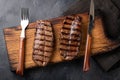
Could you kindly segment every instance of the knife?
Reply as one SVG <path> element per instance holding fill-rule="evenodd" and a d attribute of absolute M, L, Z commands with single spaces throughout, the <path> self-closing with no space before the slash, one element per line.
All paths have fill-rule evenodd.
<path fill-rule="evenodd" d="M 91 51 L 92 37 L 92 29 L 94 25 L 94 2 L 95 1 L 91 0 L 90 6 L 89 17 L 89 21 L 87 33 L 86 45 L 85 50 L 84 63 L 83 67 L 83 71 L 88 71 L 90 67 L 90 55 Z"/>

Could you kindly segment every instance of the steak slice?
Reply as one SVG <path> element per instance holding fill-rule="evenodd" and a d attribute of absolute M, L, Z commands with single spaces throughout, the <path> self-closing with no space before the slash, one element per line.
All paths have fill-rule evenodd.
<path fill-rule="evenodd" d="M 76 57 L 79 52 L 80 48 L 81 36 L 81 17 L 77 16 L 67 16 L 64 21 L 63 24 L 62 28 L 61 28 L 60 43 L 60 53 L 64 60 L 71 60 Z"/>
<path fill-rule="evenodd" d="M 47 64 L 49 61 L 51 57 L 53 50 L 53 31 L 51 30 L 53 30 L 50 22 L 46 20 L 39 20 L 41 21 L 37 21 L 37 24 L 35 36 L 33 50 L 33 56 L 32 56 L 35 63 L 40 66 L 44 66 L 47 65 Z"/>

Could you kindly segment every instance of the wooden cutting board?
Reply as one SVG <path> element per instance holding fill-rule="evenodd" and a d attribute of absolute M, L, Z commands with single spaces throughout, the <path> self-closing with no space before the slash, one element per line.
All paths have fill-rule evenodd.
<path fill-rule="evenodd" d="M 112 50 L 120 45 L 120 42 L 112 41 L 110 40 L 105 36 L 104 29 L 102 21 L 100 17 L 95 17 L 95 23 L 92 33 L 93 38 L 92 45 L 92 51 L 91 49 L 92 53 L 90 54 L 94 55 L 105 52 Z M 18 61 L 19 43 L 19 38 L 21 30 L 20 26 L 15 26 L 17 27 L 13 27 L 5 28 L 4 30 L 4 34 L 6 45 L 6 47 L 8 51 L 8 56 L 11 67 L 11 70 L 16 70 L 17 65 Z M 37 66 L 32 59 L 33 46 L 35 33 L 36 23 L 37 22 L 34 22 L 29 24 L 26 30 L 26 38 L 25 55 L 25 69 L 26 69 L 30 68 L 35 67 Z M 60 31 L 60 29 L 62 26 L 63 21 L 65 17 L 59 17 L 57 18 L 49 19 L 53 25 L 54 32 L 55 36 L 55 47 L 52 57 L 50 61 L 50 63 L 54 63 L 61 62 L 63 61 L 59 53 L 59 41 L 60 35 L 59 37 Z M 89 21 L 88 20 L 88 15 L 85 13 L 81 14 L 75 14 L 82 17 L 82 39 L 80 49 L 80 53 L 79 51 L 78 57 L 80 57 L 84 55 L 86 39 L 87 27 Z"/>

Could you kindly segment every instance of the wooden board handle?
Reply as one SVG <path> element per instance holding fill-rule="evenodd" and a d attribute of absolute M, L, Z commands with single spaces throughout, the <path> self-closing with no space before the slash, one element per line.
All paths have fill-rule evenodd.
<path fill-rule="evenodd" d="M 20 37 L 22 38 L 20 38 L 20 42 L 19 55 L 18 64 L 17 68 L 16 73 L 20 75 L 23 75 L 24 67 L 24 63 L 25 57 L 24 59 L 25 51 L 24 46 L 25 42 L 25 38 Z"/>
<path fill-rule="evenodd" d="M 92 38 L 91 35 L 88 34 L 87 37 L 86 46 L 84 59 L 83 71 L 88 71 L 90 67 L 90 59 L 91 47 Z"/>

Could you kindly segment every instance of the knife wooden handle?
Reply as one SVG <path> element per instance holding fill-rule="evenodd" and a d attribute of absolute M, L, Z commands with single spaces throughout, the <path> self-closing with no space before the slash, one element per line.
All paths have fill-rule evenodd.
<path fill-rule="evenodd" d="M 90 67 L 90 59 L 91 47 L 92 38 L 91 35 L 88 34 L 87 37 L 86 45 L 85 52 L 84 60 L 83 71 L 88 71 Z"/>
<path fill-rule="evenodd" d="M 19 53 L 18 64 L 17 68 L 16 73 L 22 76 L 23 75 L 24 67 L 24 59 L 25 61 L 24 57 L 25 53 L 24 55 L 25 50 L 24 47 L 25 42 L 25 38 L 22 38 L 21 36 L 20 40 L 20 44 Z"/>

